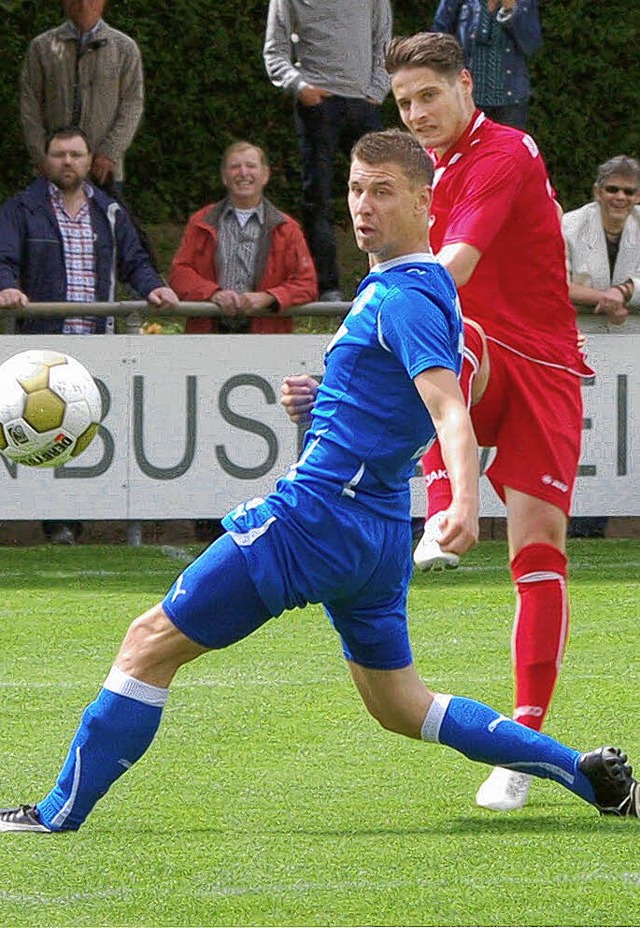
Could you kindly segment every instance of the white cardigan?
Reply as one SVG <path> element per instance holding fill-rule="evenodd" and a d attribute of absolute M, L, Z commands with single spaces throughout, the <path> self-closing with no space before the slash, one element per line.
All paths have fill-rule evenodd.
<path fill-rule="evenodd" d="M 631 278 L 634 284 L 634 293 L 629 302 L 629 306 L 640 307 L 640 206 L 635 206 L 627 219 L 623 229 L 613 275 L 610 274 L 606 242 L 599 204 L 594 201 L 576 210 L 568 212 L 562 216 L 562 229 L 566 244 L 569 279 L 573 282 L 603 290 Z"/>

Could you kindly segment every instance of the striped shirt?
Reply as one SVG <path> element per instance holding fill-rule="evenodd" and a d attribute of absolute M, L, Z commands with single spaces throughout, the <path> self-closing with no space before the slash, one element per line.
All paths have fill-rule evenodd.
<path fill-rule="evenodd" d="M 94 241 L 95 237 L 91 221 L 89 199 L 94 194 L 89 184 L 84 184 L 85 201 L 75 215 L 71 216 L 66 209 L 62 192 L 53 184 L 49 184 L 50 200 L 61 234 L 67 283 L 66 302 L 91 302 L 95 301 L 96 283 Z M 93 334 L 96 329 L 96 319 L 88 316 L 65 317 L 62 334 Z"/>
<path fill-rule="evenodd" d="M 255 271 L 259 243 L 264 231 L 264 204 L 262 201 L 258 206 L 250 210 L 236 209 L 229 203 L 220 218 L 218 246 L 216 260 L 221 288 L 233 290 L 239 293 L 254 292 L 256 288 Z M 249 331 L 250 321 L 243 317 L 220 319 L 220 331 L 239 332 Z"/>
<path fill-rule="evenodd" d="M 384 66 L 384 54 L 392 33 L 392 16 L 389 0 L 281 0 L 270 0 L 264 50 L 264 61 L 269 77 L 274 85 L 297 95 L 303 85 L 314 85 L 339 96 L 373 100 L 381 104 L 389 90 L 389 77 Z"/>
<path fill-rule="evenodd" d="M 252 211 L 238 211 L 230 203 L 220 218 L 218 251 L 217 260 L 220 284 L 223 289 L 230 289 L 240 293 L 255 291 L 255 267 L 259 240 L 263 231 L 264 219 L 264 206 L 262 203 Z"/>

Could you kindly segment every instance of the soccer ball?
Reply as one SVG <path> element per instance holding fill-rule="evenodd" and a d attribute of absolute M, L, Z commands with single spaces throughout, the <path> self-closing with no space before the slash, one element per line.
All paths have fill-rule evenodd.
<path fill-rule="evenodd" d="M 59 466 L 83 453 L 98 431 L 102 408 L 100 393 L 91 375 L 81 363 L 72 357 L 56 351 L 35 349 L 18 353 L 0 365 L 0 453 L 12 462 L 39 467 Z"/>

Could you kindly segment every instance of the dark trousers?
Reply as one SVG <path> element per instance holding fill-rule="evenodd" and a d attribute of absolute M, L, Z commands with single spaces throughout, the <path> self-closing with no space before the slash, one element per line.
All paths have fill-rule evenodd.
<path fill-rule="evenodd" d="M 495 106 L 481 107 L 488 118 L 500 124 L 525 130 L 529 108 L 528 102 L 518 104 Z"/>
<path fill-rule="evenodd" d="M 366 132 L 382 129 L 381 107 L 361 99 L 330 96 L 317 106 L 304 107 L 298 101 L 295 106 L 295 126 L 301 153 L 303 197 L 302 221 L 305 233 L 317 269 L 320 292 L 339 288 L 339 276 L 333 218 L 334 173 L 337 154 L 342 151 L 348 158 L 353 144 Z"/>
<path fill-rule="evenodd" d="M 573 538 L 601 538 L 606 537 L 606 530 L 608 522 L 608 516 L 601 517 L 593 516 L 587 517 L 574 517 L 570 519 L 568 529 L 568 537 Z"/>

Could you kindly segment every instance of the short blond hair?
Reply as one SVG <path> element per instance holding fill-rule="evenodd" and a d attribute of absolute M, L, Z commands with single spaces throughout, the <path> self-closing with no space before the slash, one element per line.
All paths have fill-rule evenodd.
<path fill-rule="evenodd" d="M 390 129 L 365 134 L 354 144 L 350 156 L 370 165 L 377 165 L 385 163 L 393 163 L 399 165 L 413 186 L 432 185 L 434 170 L 433 163 L 418 141 L 409 133 L 399 129 Z"/>
<path fill-rule="evenodd" d="M 221 162 L 221 168 L 224 168 L 230 158 L 237 152 L 243 151 L 248 149 L 252 149 L 258 152 L 262 166 L 265 167 L 269 167 L 267 157 L 263 149 L 259 146 L 247 141 L 240 140 L 232 143 L 224 150 Z"/>

